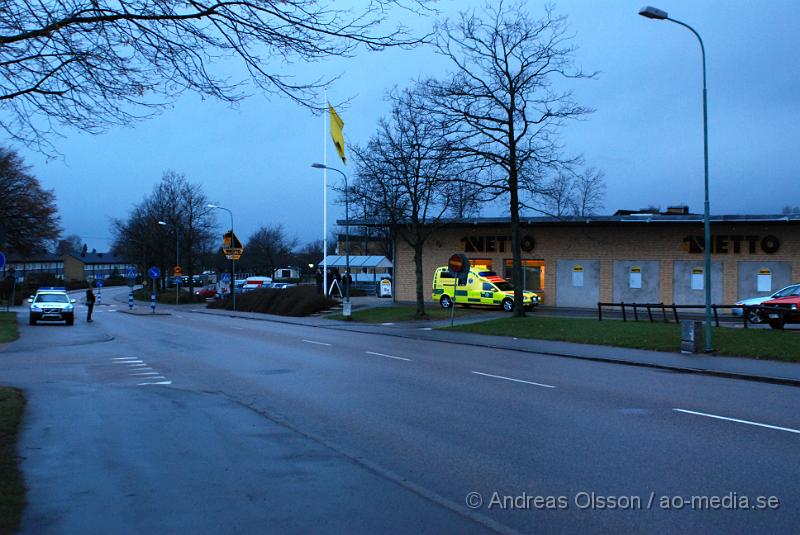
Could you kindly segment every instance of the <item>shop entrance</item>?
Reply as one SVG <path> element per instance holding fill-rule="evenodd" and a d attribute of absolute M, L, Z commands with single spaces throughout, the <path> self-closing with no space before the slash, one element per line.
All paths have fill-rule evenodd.
<path fill-rule="evenodd" d="M 538 292 L 545 292 L 545 262 L 542 260 L 533 260 L 521 259 L 523 276 L 522 285 L 523 289 Z M 516 285 L 516 281 L 513 280 L 513 263 L 512 259 L 504 259 L 504 278 Z"/>

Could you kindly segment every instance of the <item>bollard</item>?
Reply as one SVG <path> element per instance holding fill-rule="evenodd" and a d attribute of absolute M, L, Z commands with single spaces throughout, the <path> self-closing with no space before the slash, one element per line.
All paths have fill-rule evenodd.
<path fill-rule="evenodd" d="M 153 313 L 155 313 L 156 305 L 156 294 L 154 291 L 151 295 L 151 308 Z"/>
<path fill-rule="evenodd" d="M 133 292 L 131 291 L 128 296 L 128 302 L 129 310 L 132 310 L 133 308 Z"/>
<path fill-rule="evenodd" d="M 700 339 L 699 335 L 702 328 L 702 322 L 690 320 L 680 320 L 681 332 L 681 353 L 690 354 L 698 352 L 698 348 L 700 344 Z"/>

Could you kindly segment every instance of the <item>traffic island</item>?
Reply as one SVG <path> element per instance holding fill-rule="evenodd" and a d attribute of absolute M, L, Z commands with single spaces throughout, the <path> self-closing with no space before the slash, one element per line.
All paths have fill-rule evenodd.
<path fill-rule="evenodd" d="M 25 488 L 19 467 L 20 459 L 17 454 L 17 444 L 18 433 L 25 405 L 25 400 L 22 392 L 14 388 L 0 387 L 0 533 L 17 533 L 23 509 L 25 505 Z"/>

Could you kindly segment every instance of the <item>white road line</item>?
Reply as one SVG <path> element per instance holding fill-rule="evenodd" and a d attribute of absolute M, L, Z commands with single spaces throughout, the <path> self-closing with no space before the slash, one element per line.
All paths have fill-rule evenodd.
<path fill-rule="evenodd" d="M 392 322 L 384 322 L 386 323 L 381 323 L 382 326 L 391 326 L 395 324 Z"/>
<path fill-rule="evenodd" d="M 471 371 L 471 373 L 484 376 L 516 382 L 528 384 L 548 388 L 556 388 L 555 386 L 518 379 L 502 376 L 489 374 L 475 371 Z"/>
<path fill-rule="evenodd" d="M 366 355 L 367 354 L 384 357 L 392 359 L 400 360 L 405 361 L 411 361 L 411 359 L 407 358 L 390 355 L 376 352 L 368 351 L 366 351 Z"/>
<path fill-rule="evenodd" d="M 153 385 L 171 385 L 173 381 L 162 381 L 158 382 L 150 382 L 140 383 L 136 385 L 138 386 Z"/>
<path fill-rule="evenodd" d="M 112 363 L 119 364 L 128 364 L 141 363 L 144 361 L 140 360 L 127 360 L 123 361 L 116 361 Z"/>
<path fill-rule="evenodd" d="M 332 344 L 328 343 L 321 342 L 303 339 L 302 341 L 308 343 L 318 345 L 328 346 L 332 346 Z"/>
<path fill-rule="evenodd" d="M 128 375 L 134 376 L 138 376 L 155 375 L 159 375 L 160 372 L 142 372 L 138 373 L 131 373 Z"/>
<path fill-rule="evenodd" d="M 433 329 L 429 327 L 426 328 L 421 328 L 418 330 L 430 331 Z"/>
<path fill-rule="evenodd" d="M 129 367 L 146 367 L 147 365 L 146 363 L 143 363 L 139 364 L 129 364 Z"/>
<path fill-rule="evenodd" d="M 111 360 L 138 360 L 138 358 L 136 357 L 119 357 L 115 358 L 111 358 Z"/>
<path fill-rule="evenodd" d="M 175 316 L 178 318 L 181 318 L 182 320 L 183 316 L 181 315 L 176 314 Z"/>
<path fill-rule="evenodd" d="M 233 326 L 232 329 L 237 330 L 244 330 L 244 328 L 235 326 Z"/>
<path fill-rule="evenodd" d="M 750 421 L 726 417 L 705 413 L 682 409 L 677 408 L 673 408 L 673 411 L 689 414 L 708 417 L 711 418 L 728 421 L 750 425 L 776 430 L 784 431 L 797 434 L 800 434 L 800 430 L 776 426 Z"/>

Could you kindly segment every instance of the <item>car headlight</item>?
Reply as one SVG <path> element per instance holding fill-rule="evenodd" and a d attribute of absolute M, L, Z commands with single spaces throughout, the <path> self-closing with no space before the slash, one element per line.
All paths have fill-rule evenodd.
<path fill-rule="evenodd" d="M 63 311 L 68 312 L 73 311 L 74 306 L 70 304 L 65 307 L 64 307 Z"/>
<path fill-rule="evenodd" d="M 31 306 L 31 310 L 37 310 L 37 312 L 40 308 L 39 305 L 33 304 Z"/>
<path fill-rule="evenodd" d="M 797 310 L 797 308 L 798 308 L 796 304 L 792 304 L 791 307 L 792 310 Z"/>

